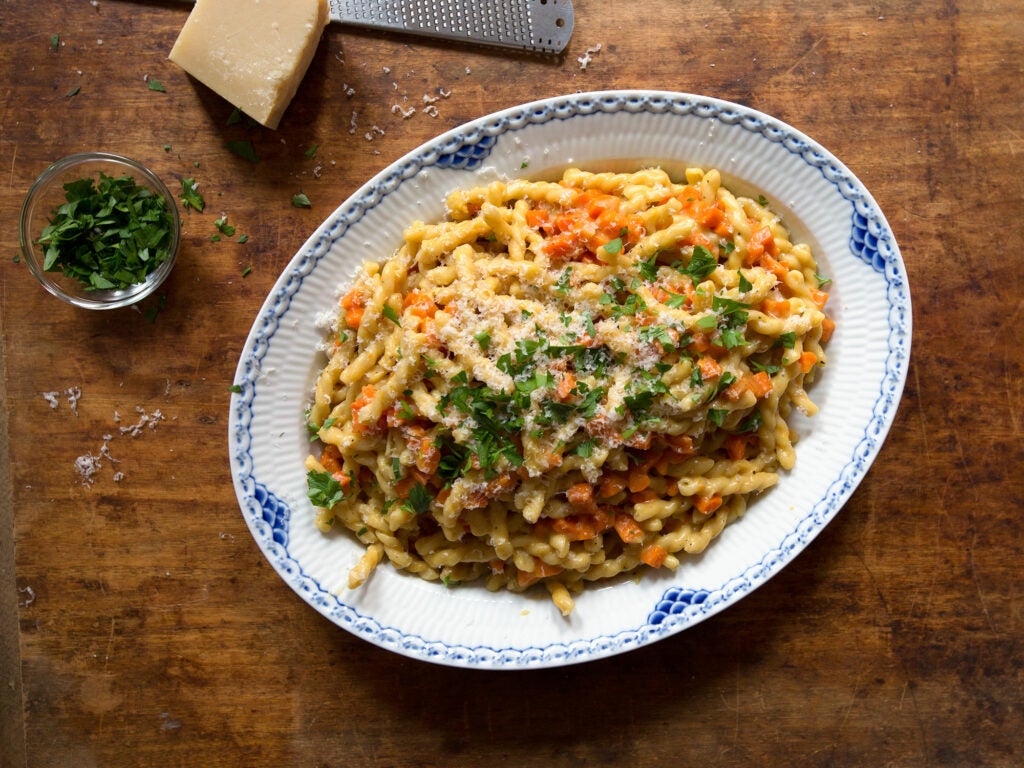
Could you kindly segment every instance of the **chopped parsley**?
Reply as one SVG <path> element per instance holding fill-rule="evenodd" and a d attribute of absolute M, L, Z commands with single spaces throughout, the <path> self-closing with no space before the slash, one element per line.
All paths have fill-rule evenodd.
<path fill-rule="evenodd" d="M 227 145 L 228 149 L 236 155 L 255 163 L 260 161 L 253 143 L 254 142 L 247 140 L 242 141 L 229 141 Z"/>
<path fill-rule="evenodd" d="M 182 193 L 179 199 L 185 209 L 191 208 L 202 213 L 205 207 L 205 201 L 202 195 L 198 192 L 196 182 L 194 178 L 182 178 L 181 183 L 182 189 Z"/>
<path fill-rule="evenodd" d="M 84 178 L 64 185 L 66 202 L 51 211 L 49 221 L 36 241 L 43 251 L 43 270 L 61 272 L 67 277 L 78 280 L 88 290 L 122 290 L 141 282 L 171 255 L 171 245 L 175 235 L 173 214 L 163 196 L 146 186 L 137 184 L 131 176 L 113 177 L 100 173 L 98 179 Z"/>
<path fill-rule="evenodd" d="M 691 258 L 688 263 L 684 266 L 677 268 L 681 273 L 690 277 L 696 283 L 702 281 L 711 275 L 715 270 L 717 266 L 717 259 L 706 247 L 699 245 L 693 247 Z"/>
<path fill-rule="evenodd" d="M 307 494 L 310 500 L 315 506 L 326 509 L 330 509 L 345 499 L 345 494 L 340 482 L 329 472 L 319 472 L 311 469 L 307 474 Z"/>
<path fill-rule="evenodd" d="M 395 324 L 401 326 L 401 321 L 395 309 L 388 304 L 384 304 L 382 308 L 382 315 Z"/>

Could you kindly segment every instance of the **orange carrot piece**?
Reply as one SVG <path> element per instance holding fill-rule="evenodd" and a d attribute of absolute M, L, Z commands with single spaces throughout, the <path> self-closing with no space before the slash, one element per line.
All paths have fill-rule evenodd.
<path fill-rule="evenodd" d="M 708 229 L 714 230 L 724 222 L 725 216 L 723 211 L 716 206 L 711 206 L 703 209 L 697 216 L 698 223 Z"/>
<path fill-rule="evenodd" d="M 579 236 L 574 232 L 566 232 L 547 239 L 543 247 L 545 252 L 550 258 L 563 259 L 571 256 L 579 252 L 580 248 Z"/>
<path fill-rule="evenodd" d="M 695 496 L 693 502 L 694 506 L 703 514 L 710 514 L 717 510 L 722 505 L 723 501 L 722 497 L 718 494 L 713 494 L 709 496 Z"/>
<path fill-rule="evenodd" d="M 810 297 L 819 309 L 824 309 L 829 296 L 828 293 L 819 289 L 809 287 Z"/>
<path fill-rule="evenodd" d="M 770 375 L 765 371 L 759 371 L 746 379 L 748 389 L 759 399 L 762 399 L 772 391 L 773 387 Z"/>
<path fill-rule="evenodd" d="M 550 565 L 538 559 L 533 570 L 528 572 L 520 571 L 517 572 L 517 582 L 520 587 L 525 588 L 535 583 L 541 579 L 561 573 L 564 569 L 560 566 L 554 565 Z"/>
<path fill-rule="evenodd" d="M 371 402 L 376 394 L 376 388 L 372 385 L 365 385 L 362 389 L 359 396 L 352 402 L 351 407 L 352 421 L 356 432 L 361 433 L 370 429 L 372 425 L 363 424 L 359 419 L 358 415 L 360 410 Z"/>
<path fill-rule="evenodd" d="M 748 382 L 746 377 L 733 381 L 722 393 L 723 397 L 730 402 L 735 402 L 739 400 L 748 389 Z"/>
<path fill-rule="evenodd" d="M 799 360 L 801 371 L 806 374 L 810 372 L 818 361 L 817 355 L 812 352 L 806 351 L 801 354 Z"/>
<path fill-rule="evenodd" d="M 549 212 L 545 209 L 529 209 L 525 215 L 525 221 L 527 225 L 532 228 L 537 228 L 549 221 Z"/>
<path fill-rule="evenodd" d="M 623 542 L 627 544 L 634 543 L 641 541 L 644 536 L 644 532 L 633 516 L 623 512 L 620 512 L 615 515 L 614 526 L 616 531 Z"/>
<path fill-rule="evenodd" d="M 723 442 L 723 446 L 730 460 L 735 461 L 743 460 L 746 456 L 747 447 L 751 442 L 752 437 L 756 440 L 756 435 L 748 434 L 729 435 Z"/>
<path fill-rule="evenodd" d="M 646 489 L 650 486 L 651 478 L 647 471 L 642 469 L 635 469 L 629 472 L 628 481 L 628 487 L 631 493 L 637 493 Z"/>
<path fill-rule="evenodd" d="M 628 486 L 625 478 L 622 474 L 608 472 L 602 475 L 598 488 L 598 493 L 600 497 L 605 499 L 610 498 L 623 491 Z"/>
<path fill-rule="evenodd" d="M 700 358 L 698 363 L 703 379 L 710 379 L 720 377 L 723 371 L 722 367 L 717 361 L 710 357 L 705 356 Z"/>
<path fill-rule="evenodd" d="M 567 499 L 572 506 L 577 507 L 589 507 L 593 505 L 594 501 L 593 486 L 586 482 L 580 482 L 569 487 L 566 493 Z"/>
<path fill-rule="evenodd" d="M 412 314 L 421 318 L 434 317 L 438 308 L 434 301 L 427 294 L 414 290 L 405 295 L 403 302 L 403 307 L 409 309 Z"/>
<path fill-rule="evenodd" d="M 345 312 L 345 322 L 348 327 L 353 330 L 358 328 L 361 322 L 365 309 L 366 299 L 354 289 L 346 294 L 341 300 L 341 305 Z"/>
<path fill-rule="evenodd" d="M 567 371 L 562 376 L 556 389 L 556 398 L 560 401 L 565 402 L 570 398 L 573 390 L 577 383 L 575 375 L 571 372 Z"/>
<path fill-rule="evenodd" d="M 761 309 L 764 313 L 775 317 L 782 318 L 788 317 L 791 313 L 791 303 L 787 300 L 778 300 L 767 298 L 761 303 Z"/>
<path fill-rule="evenodd" d="M 821 342 L 824 343 L 828 342 L 831 338 L 836 328 L 836 323 L 832 318 L 826 317 L 822 322 Z"/>
<path fill-rule="evenodd" d="M 655 543 L 643 548 L 640 555 L 640 559 L 646 564 L 653 568 L 657 568 L 663 565 L 668 555 L 668 551 L 662 546 Z"/>

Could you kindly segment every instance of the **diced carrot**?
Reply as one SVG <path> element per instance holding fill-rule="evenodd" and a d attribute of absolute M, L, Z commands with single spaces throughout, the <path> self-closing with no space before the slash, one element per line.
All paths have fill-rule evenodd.
<path fill-rule="evenodd" d="M 575 507 L 589 508 L 593 506 L 594 500 L 593 486 L 586 482 L 580 482 L 569 487 L 566 493 L 567 499 L 570 504 Z"/>
<path fill-rule="evenodd" d="M 543 462 L 538 462 L 544 469 L 553 469 L 559 467 L 563 462 L 564 458 L 561 450 L 549 450 L 544 453 Z"/>
<path fill-rule="evenodd" d="M 654 299 L 661 303 L 665 303 L 669 301 L 671 297 L 671 294 L 659 285 L 655 285 L 651 287 L 651 293 Z"/>
<path fill-rule="evenodd" d="M 598 511 L 589 514 L 573 515 L 553 520 L 551 526 L 553 531 L 564 536 L 570 541 L 587 541 L 595 538 L 613 525 L 613 520 L 610 514 Z"/>
<path fill-rule="evenodd" d="M 780 318 L 788 317 L 791 313 L 791 303 L 787 300 L 778 300 L 767 298 L 761 303 L 761 309 L 764 313 Z"/>
<path fill-rule="evenodd" d="M 659 494 L 649 487 L 639 492 L 630 494 L 630 502 L 633 504 L 643 503 L 655 500 L 659 498 Z"/>
<path fill-rule="evenodd" d="M 810 297 L 819 309 L 824 309 L 829 295 L 828 293 L 819 289 L 809 287 Z"/>
<path fill-rule="evenodd" d="M 696 353 L 707 353 L 712 345 L 710 335 L 701 331 L 691 331 L 691 341 L 687 348 L 688 351 Z"/>
<path fill-rule="evenodd" d="M 527 225 L 532 228 L 537 228 L 549 221 L 549 212 L 545 209 L 538 209 L 534 208 L 527 211 L 525 215 L 525 221 Z"/>
<path fill-rule="evenodd" d="M 662 546 L 655 543 L 643 548 L 640 555 L 640 559 L 646 564 L 653 568 L 657 568 L 663 565 L 668 555 L 668 551 Z"/>
<path fill-rule="evenodd" d="M 434 317 L 438 308 L 435 302 L 427 294 L 414 290 L 406 294 L 403 300 L 403 304 L 404 308 L 409 309 L 412 314 L 421 318 Z"/>
<path fill-rule="evenodd" d="M 631 493 L 637 493 L 644 490 L 650 486 L 651 478 L 647 471 L 642 469 L 633 469 L 629 474 L 627 484 Z"/>
<path fill-rule="evenodd" d="M 720 377 L 723 371 L 722 367 L 717 361 L 710 357 L 704 356 L 699 359 L 698 363 L 703 379 L 710 379 Z"/>
<path fill-rule="evenodd" d="M 557 565 L 551 565 L 537 559 L 533 570 L 528 572 L 520 571 L 517 572 L 517 582 L 520 587 L 524 588 L 529 586 L 544 578 L 556 575 L 562 572 L 563 568 Z"/>
<path fill-rule="evenodd" d="M 552 531 L 563 536 L 570 541 L 586 541 L 596 538 L 598 534 L 594 525 L 586 516 L 570 516 L 563 518 L 555 519 L 552 524 Z"/>
<path fill-rule="evenodd" d="M 561 234 L 555 235 L 547 239 L 543 247 L 546 254 L 550 257 L 556 259 L 564 259 L 580 252 L 580 247 L 579 236 L 573 232 L 565 232 Z"/>
<path fill-rule="evenodd" d="M 407 498 L 409 494 L 416 485 L 426 486 L 430 478 L 413 466 L 403 466 L 403 477 L 394 484 L 395 493 L 401 498 Z"/>
<path fill-rule="evenodd" d="M 627 485 L 626 479 L 622 474 L 611 472 L 607 472 L 602 475 L 598 488 L 598 495 L 605 499 L 610 498 L 623 491 Z"/>
<path fill-rule="evenodd" d="M 620 205 L 620 199 L 613 195 L 601 194 L 595 193 L 590 199 L 583 204 L 588 216 L 593 219 L 597 219 L 603 215 L 617 212 Z"/>
<path fill-rule="evenodd" d="M 771 255 L 767 253 L 763 253 L 753 261 L 754 263 L 771 273 L 780 281 L 784 280 L 789 270 Z"/>
<path fill-rule="evenodd" d="M 567 371 L 562 376 L 556 389 L 556 398 L 563 402 L 568 400 L 571 396 L 572 392 L 576 385 L 577 381 L 575 375 L 571 372 Z"/>
<path fill-rule="evenodd" d="M 669 450 L 680 460 L 693 456 L 696 452 L 694 446 L 692 436 L 685 434 L 671 435 L 665 438 L 669 446 Z"/>
<path fill-rule="evenodd" d="M 821 342 L 824 343 L 828 342 L 831 338 L 836 327 L 836 323 L 832 318 L 826 317 L 822 322 Z"/>
<path fill-rule="evenodd" d="M 748 383 L 746 378 L 739 378 L 731 384 L 722 392 L 722 396 L 727 400 L 731 402 L 737 402 L 748 389 Z"/>
<path fill-rule="evenodd" d="M 374 425 L 363 424 L 359 419 L 358 415 L 360 410 L 371 402 L 376 394 L 376 388 L 372 385 L 365 385 L 362 389 L 359 396 L 352 402 L 351 409 L 353 426 L 357 433 L 363 433 L 370 430 Z"/>
<path fill-rule="evenodd" d="M 748 245 L 748 252 L 753 259 L 764 253 L 775 256 L 779 253 L 778 248 L 774 241 L 770 226 L 763 226 L 752 232 Z"/>
<path fill-rule="evenodd" d="M 415 452 L 415 462 L 417 469 L 426 474 L 432 476 L 436 474 L 439 467 L 441 457 L 441 453 L 439 449 L 436 445 L 433 438 L 426 436 L 416 439 L 414 448 Z"/>
<path fill-rule="evenodd" d="M 811 371 L 818 360 L 817 355 L 812 352 L 806 351 L 800 355 L 799 362 L 801 370 L 805 374 Z"/>
<path fill-rule="evenodd" d="M 345 310 L 345 323 L 351 329 L 357 329 L 361 322 L 365 309 L 366 299 L 354 289 L 346 294 L 341 300 L 341 305 Z"/>
<path fill-rule="evenodd" d="M 746 379 L 748 389 L 759 399 L 762 399 L 772 391 L 773 387 L 770 375 L 765 371 L 759 371 Z"/>
<path fill-rule="evenodd" d="M 747 449 L 751 442 L 757 440 L 756 434 L 750 433 L 730 435 L 723 440 L 723 446 L 730 460 L 735 461 L 739 461 L 745 458 Z"/>
<path fill-rule="evenodd" d="M 703 514 L 710 514 L 717 510 L 722 505 L 723 501 L 722 497 L 718 494 L 713 494 L 709 496 L 695 496 L 693 502 L 694 506 Z"/>
<path fill-rule="evenodd" d="M 711 206 L 704 209 L 698 213 L 697 220 L 699 224 L 709 229 L 714 230 L 723 223 L 725 218 L 724 213 L 721 209 L 716 206 Z"/>
<path fill-rule="evenodd" d="M 319 459 L 321 465 L 329 473 L 333 474 L 342 472 L 343 468 L 341 453 L 337 446 L 330 444 L 324 447 Z"/>
<path fill-rule="evenodd" d="M 491 570 L 492 574 L 500 574 L 504 573 L 505 567 L 505 562 L 500 559 L 497 558 L 490 560 L 488 564 Z"/>
<path fill-rule="evenodd" d="M 464 504 L 464 509 L 480 509 L 486 507 L 491 500 L 513 489 L 518 481 L 512 473 L 506 473 L 490 480 L 481 488 L 469 494 Z"/>
<path fill-rule="evenodd" d="M 644 532 L 633 516 L 623 512 L 620 512 L 615 515 L 614 526 L 616 531 L 623 542 L 627 544 L 634 543 L 641 541 L 644 536 Z"/>

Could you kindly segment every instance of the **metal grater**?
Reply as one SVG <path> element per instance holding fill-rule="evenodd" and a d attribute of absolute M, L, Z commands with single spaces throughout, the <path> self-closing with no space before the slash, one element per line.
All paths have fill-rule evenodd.
<path fill-rule="evenodd" d="M 367 28 L 387 30 L 448 40 L 490 45 L 542 53 L 559 53 L 564 50 L 573 32 L 574 18 L 571 0 L 434 0 L 329 0 L 331 21 Z"/>

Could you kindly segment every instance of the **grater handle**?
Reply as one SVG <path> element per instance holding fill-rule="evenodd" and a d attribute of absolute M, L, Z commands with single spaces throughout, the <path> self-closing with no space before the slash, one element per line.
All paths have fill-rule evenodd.
<path fill-rule="evenodd" d="M 387 30 L 448 40 L 489 45 L 543 53 L 562 53 L 573 33 L 574 17 L 571 0 L 498 0 L 491 2 L 475 0 L 345 0 L 329 0 L 331 21 L 367 28 Z"/>

